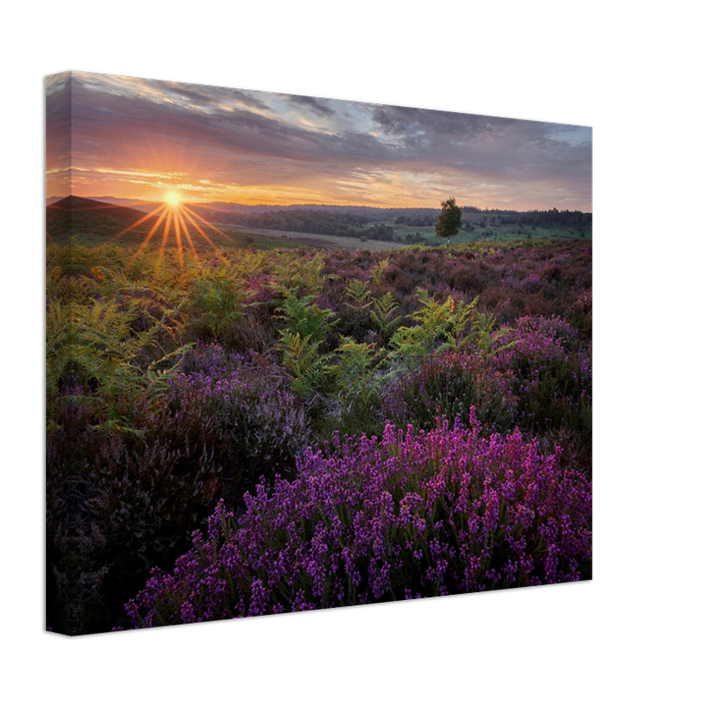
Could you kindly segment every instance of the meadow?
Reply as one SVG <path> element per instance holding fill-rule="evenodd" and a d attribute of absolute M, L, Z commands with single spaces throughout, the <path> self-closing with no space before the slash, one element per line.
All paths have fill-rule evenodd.
<path fill-rule="evenodd" d="M 544 226 L 536 225 L 532 240 L 520 233 L 446 245 L 396 247 L 390 250 L 317 250 L 294 243 L 237 238 L 234 245 L 184 254 L 147 247 L 50 243 L 47 250 L 47 625 L 53 632 L 80 634 L 590 579 L 592 572 L 592 242 L 579 228 L 563 239 L 543 240 Z"/>

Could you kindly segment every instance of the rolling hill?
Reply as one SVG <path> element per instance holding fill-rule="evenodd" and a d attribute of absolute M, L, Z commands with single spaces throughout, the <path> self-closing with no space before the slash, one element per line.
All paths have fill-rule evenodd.
<path fill-rule="evenodd" d="M 46 206 L 46 232 L 48 244 L 67 245 L 72 236 L 79 245 L 94 246 L 111 243 L 121 246 L 139 248 L 156 225 L 159 214 L 150 214 L 159 204 L 142 205 L 141 210 L 88 198 L 69 196 Z M 308 232 L 287 232 L 283 230 L 247 227 L 232 222 L 227 223 L 229 212 L 202 207 L 192 204 L 193 220 L 206 232 L 217 247 L 224 248 L 232 247 L 264 249 L 277 248 L 343 248 L 353 250 L 361 246 L 372 250 L 393 247 L 392 243 L 363 243 L 357 238 L 340 238 Z M 193 221 L 187 218 L 185 223 L 197 251 L 212 250 L 212 245 L 198 233 Z M 162 222 L 156 229 L 148 246 L 150 250 L 159 247 L 164 238 L 166 222 Z M 174 219 L 171 218 L 166 245 L 168 252 L 177 249 Z M 182 224 L 179 223 L 183 249 L 189 247 Z M 220 236 L 214 228 L 219 228 L 225 236 Z"/>
<path fill-rule="evenodd" d="M 75 196 L 68 196 L 46 207 L 46 231 L 49 243 L 66 244 L 72 235 L 76 237 L 78 243 L 89 245 L 99 245 L 112 239 L 120 245 L 140 245 L 151 229 L 155 219 L 148 219 L 127 233 L 121 233 L 148 215 L 145 212 L 130 208 Z"/>

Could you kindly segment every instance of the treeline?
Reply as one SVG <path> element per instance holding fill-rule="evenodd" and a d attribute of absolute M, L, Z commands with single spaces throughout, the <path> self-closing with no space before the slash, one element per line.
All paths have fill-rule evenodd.
<path fill-rule="evenodd" d="M 401 214 L 395 218 L 394 223 L 398 225 L 404 225 L 416 227 L 427 227 L 434 226 L 438 218 L 439 210 L 437 213 L 417 215 L 407 215 Z"/>
<path fill-rule="evenodd" d="M 435 226 L 440 210 L 424 209 L 369 209 L 364 213 L 302 209 L 266 212 L 257 214 L 247 214 L 237 217 L 246 226 L 330 235 L 373 238 L 381 240 L 390 240 L 388 231 L 364 228 L 370 223 L 391 222 L 395 225 L 425 228 Z M 484 227 L 500 226 L 559 227 L 583 229 L 592 227 L 592 213 L 554 209 L 521 212 L 505 210 L 481 210 L 471 206 L 462 208 L 465 216 L 474 216 L 464 219 L 464 230 L 472 230 L 476 226 Z"/>
<path fill-rule="evenodd" d="M 346 212 L 335 212 L 308 210 L 274 211 L 256 214 L 250 214 L 242 216 L 242 225 L 259 228 L 282 230 L 330 235 L 359 237 L 363 227 L 373 219 L 368 216 Z"/>
<path fill-rule="evenodd" d="M 440 211 L 426 208 L 408 209 L 389 209 L 366 207 L 361 210 L 345 211 L 332 209 L 328 207 L 287 209 L 252 213 L 224 213 L 220 219 L 217 212 L 208 211 L 198 205 L 197 210 L 210 220 L 243 227 L 356 238 L 366 240 L 392 241 L 406 243 L 424 242 L 420 233 L 399 236 L 390 224 L 404 228 L 432 228 L 436 222 Z M 506 233 L 508 227 L 514 227 L 513 233 L 523 233 L 522 228 L 563 228 L 577 230 L 582 236 L 592 225 L 592 214 L 579 211 L 539 210 L 525 212 L 493 209 L 482 210 L 471 206 L 464 206 L 462 231 L 490 236 L 500 228 Z"/>
<path fill-rule="evenodd" d="M 300 209 L 240 215 L 232 219 L 239 225 L 247 227 L 282 230 L 294 232 L 357 238 L 367 240 L 396 241 L 394 229 L 390 226 L 381 223 L 368 225 L 377 220 L 377 216 L 366 215 L 347 212 L 320 211 Z"/>
<path fill-rule="evenodd" d="M 592 226 L 592 213 L 587 213 L 579 211 L 571 211 L 567 210 L 561 211 L 554 209 L 549 211 L 538 211 L 524 212 L 519 214 L 519 221 L 521 225 L 554 227 L 559 226 L 571 228 L 584 228 Z"/>
<path fill-rule="evenodd" d="M 553 227 L 560 226 L 575 228 L 584 228 L 592 226 L 592 213 L 566 210 L 560 211 L 555 208 L 548 210 L 517 211 L 489 209 L 482 210 L 472 207 L 462 207 L 463 214 L 478 214 L 482 216 L 479 220 L 479 224 L 483 227 L 487 225 L 520 225 Z"/>

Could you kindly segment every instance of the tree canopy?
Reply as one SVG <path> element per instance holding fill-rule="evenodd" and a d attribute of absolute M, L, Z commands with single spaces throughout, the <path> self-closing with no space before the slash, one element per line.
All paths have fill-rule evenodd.
<path fill-rule="evenodd" d="M 441 212 L 435 225 L 436 237 L 450 238 L 458 233 L 462 223 L 462 212 L 461 208 L 457 206 L 454 198 L 451 198 L 441 203 Z"/>

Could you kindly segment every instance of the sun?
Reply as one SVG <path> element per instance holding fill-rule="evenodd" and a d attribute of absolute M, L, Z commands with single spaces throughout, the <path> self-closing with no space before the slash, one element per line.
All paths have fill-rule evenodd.
<path fill-rule="evenodd" d="M 157 232 L 160 241 L 158 259 L 158 264 L 162 261 L 170 240 L 171 232 L 174 231 L 180 268 L 184 273 L 185 261 L 185 252 L 183 246 L 183 235 L 198 266 L 202 271 L 202 266 L 192 234 L 191 229 L 196 231 L 216 253 L 220 252 L 217 246 L 206 232 L 201 224 L 221 235 L 230 242 L 235 243 L 235 239 L 225 233 L 183 202 L 181 192 L 174 190 L 167 190 L 164 194 L 163 201 L 132 224 L 111 237 L 108 242 L 115 240 L 136 228 L 146 221 L 155 218 L 154 223 L 133 256 L 133 260 L 147 247 Z"/>
<path fill-rule="evenodd" d="M 168 207 L 173 209 L 177 209 L 182 203 L 181 198 L 179 193 L 175 191 L 168 191 L 165 196 L 165 202 Z"/>

